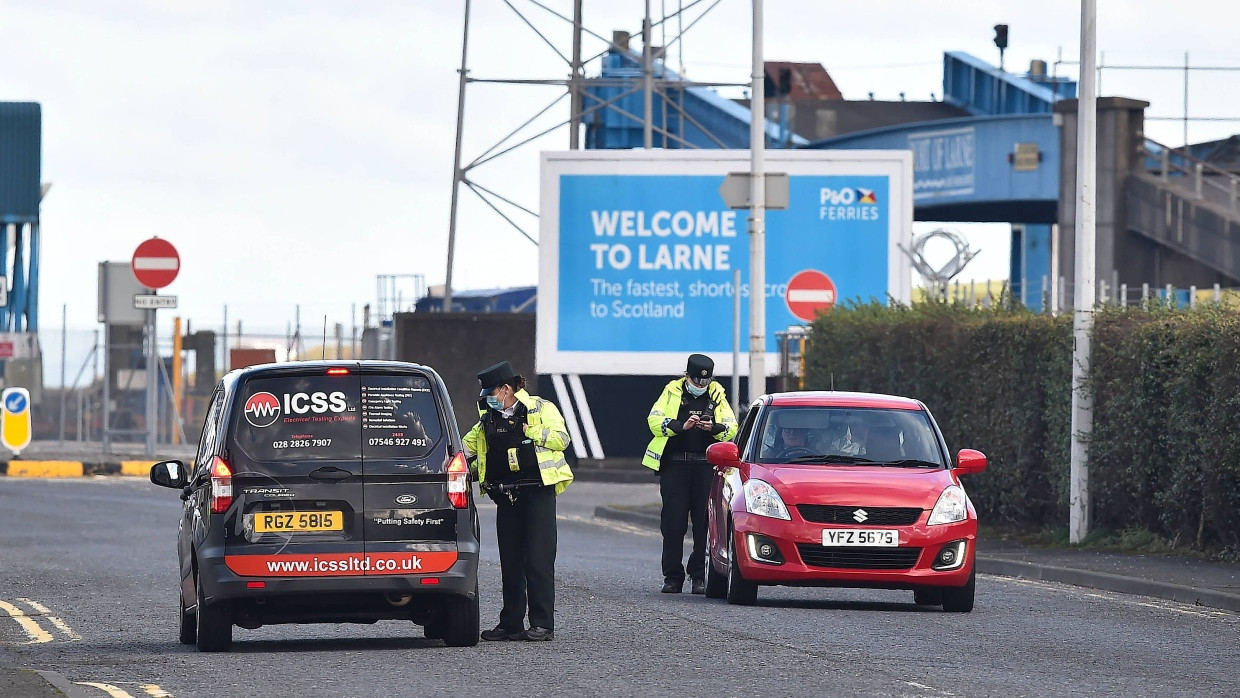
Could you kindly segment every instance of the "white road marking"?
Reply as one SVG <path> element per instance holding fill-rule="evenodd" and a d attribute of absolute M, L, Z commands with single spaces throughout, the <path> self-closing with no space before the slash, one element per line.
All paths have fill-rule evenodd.
<path fill-rule="evenodd" d="M 930 691 L 945 696 L 955 696 L 956 694 L 913 681 L 904 681 L 906 685 L 926 691 Z"/>
<path fill-rule="evenodd" d="M 134 698 L 131 694 L 116 686 L 110 684 L 98 682 L 86 682 L 80 681 L 76 684 L 98 688 L 104 691 L 113 698 Z"/>
<path fill-rule="evenodd" d="M 172 694 L 155 684 L 145 684 L 140 687 L 149 695 L 155 698 L 172 698 Z"/>
<path fill-rule="evenodd" d="M 980 575 L 996 582 L 1004 582 L 1047 590 L 1052 590 L 1058 593 L 1073 592 L 1083 597 L 1166 611 L 1203 618 L 1240 620 L 1235 614 L 1222 610 L 1203 609 L 1172 601 L 1146 601 L 1149 597 L 1121 594 L 1117 592 L 1106 592 L 1092 591 L 1070 584 L 992 575 Z"/>
<path fill-rule="evenodd" d="M 0 608 L 10 617 L 17 621 L 32 640 L 22 644 L 38 644 L 52 642 L 53 636 L 46 631 L 32 618 L 19 608 L 4 601 L 0 601 Z"/>
<path fill-rule="evenodd" d="M 623 532 L 654 538 L 662 538 L 660 533 L 646 528 L 622 522 L 585 516 L 557 514 L 557 520 L 569 521 L 597 526 Z"/>
<path fill-rule="evenodd" d="M 19 598 L 17 599 L 38 611 L 44 615 L 46 619 L 58 628 L 72 641 L 80 641 L 82 638 L 77 634 L 63 621 L 57 617 L 50 614 L 50 610 L 38 602 L 25 598 Z"/>

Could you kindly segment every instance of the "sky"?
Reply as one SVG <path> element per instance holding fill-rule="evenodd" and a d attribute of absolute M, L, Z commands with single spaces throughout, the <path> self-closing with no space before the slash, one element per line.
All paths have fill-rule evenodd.
<path fill-rule="evenodd" d="M 162 292 L 178 296 L 177 311 L 160 311 L 161 326 L 181 315 L 198 330 L 242 322 L 246 333 L 284 334 L 299 312 L 304 334 L 318 335 L 324 323 L 360 324 L 364 304 L 378 305 L 378 275 L 420 275 L 426 284 L 444 283 L 464 3 L 435 0 L 168 2 L 161 0 L 0 0 L 0 100 L 41 102 L 43 118 L 43 181 L 53 183 L 42 206 L 41 325 L 59 328 L 64 308 L 70 330 L 96 330 L 96 263 L 128 260 L 139 242 L 154 235 L 174 242 L 183 261 L 178 279 Z M 833 2 L 789 0 L 765 2 L 765 52 L 768 59 L 823 63 L 848 99 L 941 98 L 943 51 L 959 49 L 997 63 L 992 25 L 1009 24 L 1008 70 L 1024 72 L 1032 59 L 1077 61 L 1080 3 L 1070 0 L 1035 3 L 964 0 Z M 1099 3 L 1098 44 L 1105 65 L 1183 65 L 1240 66 L 1233 30 L 1240 11 L 1234 0 L 1199 0 L 1190 12 L 1170 11 L 1165 0 L 1111 0 Z M 453 283 L 456 290 L 536 284 L 538 249 L 466 189 L 461 189 Z M 478 78 L 564 78 L 568 66 L 501 0 L 473 0 L 468 53 L 469 74 Z M 692 5 L 683 23 L 701 16 L 669 53 L 669 63 L 698 81 L 749 82 L 751 1 L 723 0 Z M 468 163 L 560 95 L 559 87 L 472 84 L 466 92 L 463 149 Z M 509 199 L 536 210 L 538 152 L 568 148 L 567 127 L 470 171 L 472 179 Z M 1181 116 L 1184 98 L 1183 73 L 1111 69 L 1101 74 L 1101 93 L 1147 99 L 1149 116 Z M 1189 111 L 1193 116 L 1239 117 L 1240 72 L 1200 71 L 1189 77 Z M 963 230 L 980 253 L 963 276 L 998 279 L 1007 275 L 1007 226 L 945 226 Z M 620 28 L 638 34 L 645 3 L 637 0 L 584 0 L 585 28 L 603 37 Z M 509 0 L 566 56 L 571 50 L 571 26 L 529 0 Z M 1192 122 L 1189 141 L 1216 139 L 1240 130 L 1240 122 Z M 1180 122 L 1149 121 L 1146 135 L 1172 145 L 1183 142 Z M 531 135 L 568 117 L 564 100 L 523 134 Z M 544 7 L 571 17 L 572 0 L 541 0 Z M 682 3 L 651 0 L 656 21 Z M 510 215 L 536 238 L 538 224 L 526 213 Z M 589 57 L 604 50 L 601 40 L 587 36 L 583 53 Z M 666 37 L 656 29 L 656 45 L 675 37 L 673 21 Z M 1075 77 L 1075 65 L 1064 63 L 1057 72 Z M 407 285 L 400 295 L 407 305 L 414 291 Z"/>

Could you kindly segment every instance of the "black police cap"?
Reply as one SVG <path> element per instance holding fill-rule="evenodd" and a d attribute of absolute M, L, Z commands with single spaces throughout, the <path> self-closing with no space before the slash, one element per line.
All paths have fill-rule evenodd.
<path fill-rule="evenodd" d="M 480 396 L 485 396 L 492 392 L 495 388 L 502 384 L 506 383 L 515 378 L 516 374 L 508 361 L 501 361 L 479 372 L 477 376 L 481 386 Z"/>
<path fill-rule="evenodd" d="M 701 354 L 691 354 L 688 358 L 686 373 L 687 376 L 698 381 L 712 377 L 713 373 L 714 363 L 712 359 L 705 355 Z"/>

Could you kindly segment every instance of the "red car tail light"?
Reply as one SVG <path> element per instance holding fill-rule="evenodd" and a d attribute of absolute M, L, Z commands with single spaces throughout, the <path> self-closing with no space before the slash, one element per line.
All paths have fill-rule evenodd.
<path fill-rule="evenodd" d="M 212 513 L 225 513 L 233 502 L 232 485 L 232 472 L 228 464 L 221 458 L 217 456 L 213 458 L 210 470 L 211 483 L 210 508 Z"/>
<path fill-rule="evenodd" d="M 468 480 L 469 474 L 464 454 L 459 451 L 452 459 L 447 469 L 448 477 L 447 491 L 450 502 L 454 507 L 459 509 L 468 507 Z"/>

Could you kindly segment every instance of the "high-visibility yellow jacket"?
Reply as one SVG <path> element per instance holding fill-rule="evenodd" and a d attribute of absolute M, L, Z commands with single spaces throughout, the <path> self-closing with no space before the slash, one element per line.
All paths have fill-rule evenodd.
<path fill-rule="evenodd" d="M 563 417 L 555 405 L 539 397 L 530 395 L 523 388 L 515 393 L 517 400 L 527 408 L 527 423 L 524 428 L 525 436 L 532 440 L 543 485 L 554 485 L 556 495 L 562 493 L 574 478 L 563 452 L 571 442 Z M 478 421 L 464 437 L 466 449 L 477 456 L 471 468 L 480 482 L 485 479 L 487 445 L 483 425 Z M 485 409 L 479 409 L 479 416 L 485 414 Z"/>
<path fill-rule="evenodd" d="M 670 437 L 677 435 L 669 427 L 669 422 L 677 419 L 682 401 L 686 379 L 682 377 L 669 382 L 648 414 L 648 424 L 653 437 L 648 446 L 642 461 L 643 465 L 656 471 L 660 468 L 661 457 Z M 735 414 L 727 400 L 723 387 L 717 382 L 713 381 L 708 385 L 707 392 L 711 401 L 715 424 L 721 424 L 726 428 L 721 432 L 713 435 L 716 441 L 727 441 L 734 437 L 738 430 Z"/>

